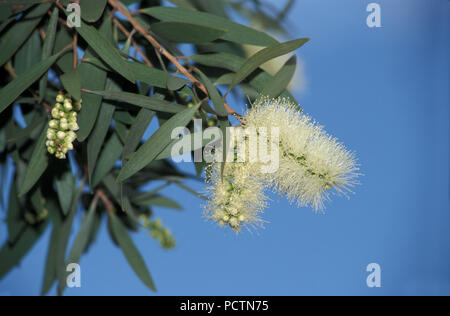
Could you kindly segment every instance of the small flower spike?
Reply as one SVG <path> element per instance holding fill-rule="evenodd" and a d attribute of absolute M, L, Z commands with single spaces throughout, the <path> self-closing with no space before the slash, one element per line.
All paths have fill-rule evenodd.
<path fill-rule="evenodd" d="M 77 111 L 81 111 L 82 100 L 73 102 L 71 97 L 68 93 L 64 95 L 61 91 L 56 98 L 56 102 L 57 102 L 51 111 L 52 120 L 49 121 L 48 125 L 46 146 L 49 153 L 59 159 L 65 159 L 68 151 L 73 149 L 73 142 L 77 137 L 75 132 L 79 129 L 77 122 Z"/>

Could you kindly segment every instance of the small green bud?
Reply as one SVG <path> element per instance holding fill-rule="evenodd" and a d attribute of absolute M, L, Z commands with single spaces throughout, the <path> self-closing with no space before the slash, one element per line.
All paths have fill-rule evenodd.
<path fill-rule="evenodd" d="M 75 122 L 76 123 L 71 123 L 69 124 L 69 128 L 73 131 L 75 131 L 79 130 L 79 127 L 77 123 Z"/>
<path fill-rule="evenodd" d="M 53 118 L 58 119 L 59 117 L 59 110 L 57 108 L 53 108 L 51 112 L 51 114 Z"/>
<path fill-rule="evenodd" d="M 71 103 L 66 101 L 64 103 L 64 109 L 67 111 L 71 111 L 72 109 L 73 108 Z"/>
<path fill-rule="evenodd" d="M 66 133 L 62 131 L 58 131 L 56 135 L 58 139 L 63 140 L 64 140 L 65 136 L 66 138 Z"/>
<path fill-rule="evenodd" d="M 58 94 L 56 98 L 56 100 L 59 104 L 60 103 L 64 102 L 64 98 L 65 99 L 63 95 L 62 94 Z"/>
<path fill-rule="evenodd" d="M 56 128 L 58 127 L 58 123 L 57 120 L 51 120 L 49 123 L 49 127 L 52 128 Z"/>

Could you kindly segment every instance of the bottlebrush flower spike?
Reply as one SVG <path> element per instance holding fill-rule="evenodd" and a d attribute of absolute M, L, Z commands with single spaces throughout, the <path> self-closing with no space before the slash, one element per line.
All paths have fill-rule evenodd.
<path fill-rule="evenodd" d="M 264 222 L 260 217 L 262 210 L 266 205 L 267 198 L 264 194 L 264 184 L 258 179 L 253 176 L 252 167 L 245 163 L 230 162 L 225 164 L 222 177 L 220 171 L 221 167 L 221 163 L 215 163 L 209 167 L 210 179 L 209 181 L 210 185 L 207 189 L 210 197 L 205 207 L 205 216 L 209 219 L 213 220 L 223 227 L 228 226 L 238 234 L 243 226 L 252 227 L 262 227 Z"/>
<path fill-rule="evenodd" d="M 283 98 L 277 99 L 262 99 L 256 103 L 248 110 L 243 123 L 246 127 L 265 127 L 269 129 L 273 127 L 279 127 L 279 149 L 280 155 L 278 172 L 270 174 L 260 174 L 266 182 L 300 206 L 310 206 L 316 211 L 323 210 L 324 202 L 330 199 L 330 192 L 346 194 L 357 183 L 358 169 L 354 154 L 348 150 L 336 139 L 326 133 L 323 128 L 306 115 L 301 113 L 296 105 Z"/>
<path fill-rule="evenodd" d="M 59 159 L 65 159 L 68 151 L 73 149 L 73 142 L 76 138 L 76 132 L 79 128 L 77 121 L 77 111 L 81 110 L 82 100 L 73 103 L 71 96 L 68 94 L 64 95 L 61 91 L 56 98 L 56 102 L 57 102 L 51 111 L 52 120 L 50 120 L 48 124 L 46 145 L 47 147 L 47 151 Z"/>

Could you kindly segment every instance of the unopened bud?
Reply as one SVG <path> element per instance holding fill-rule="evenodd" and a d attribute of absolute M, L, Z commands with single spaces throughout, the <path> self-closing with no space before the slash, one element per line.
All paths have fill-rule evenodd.
<path fill-rule="evenodd" d="M 58 126 L 58 122 L 55 120 L 51 120 L 49 123 L 49 127 L 52 128 L 57 128 Z"/>
<path fill-rule="evenodd" d="M 62 140 L 66 137 L 66 133 L 62 131 L 58 131 L 56 135 L 58 139 Z"/>
<path fill-rule="evenodd" d="M 65 99 L 63 95 L 62 94 L 58 94 L 56 98 L 56 100 L 59 104 L 60 103 L 64 102 L 64 98 Z"/>

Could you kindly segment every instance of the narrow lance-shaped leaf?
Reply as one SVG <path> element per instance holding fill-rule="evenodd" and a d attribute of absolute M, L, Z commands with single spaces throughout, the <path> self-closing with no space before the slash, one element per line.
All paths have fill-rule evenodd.
<path fill-rule="evenodd" d="M 125 78 L 134 84 L 136 79 L 132 71 L 128 66 L 124 59 L 121 56 L 116 47 L 113 46 L 111 42 L 94 27 L 85 23 L 81 20 L 81 27 L 77 28 L 78 33 L 82 36 L 93 50 L 110 66 Z"/>
<path fill-rule="evenodd" d="M 161 22 L 159 23 L 155 23 L 151 25 L 151 30 L 157 35 L 169 41 L 175 42 L 200 44 L 201 43 L 210 42 L 220 38 L 228 31 L 217 27 L 205 26 L 191 23 L 173 22 Z"/>
<path fill-rule="evenodd" d="M 95 169 L 96 163 L 105 138 L 109 129 L 111 122 L 115 109 L 114 105 L 110 103 L 103 100 L 98 118 L 94 128 L 88 140 L 87 149 L 88 163 L 89 179 L 89 183 L 92 187 L 92 175 Z M 121 89 L 117 85 L 113 80 L 108 78 L 106 85 L 107 89 L 115 90 L 116 91 Z"/>
<path fill-rule="evenodd" d="M 69 214 L 65 217 L 63 222 L 59 231 L 58 242 L 56 249 L 56 271 L 58 282 L 57 294 L 61 295 L 64 289 L 66 284 L 65 279 L 66 268 L 65 264 L 66 260 L 65 259 L 67 247 L 72 227 L 74 217 L 76 213 L 78 206 L 79 201 L 81 197 L 85 184 L 84 179 L 80 182 L 80 187 L 74 193 L 74 197 L 72 201 L 70 210 Z"/>
<path fill-rule="evenodd" d="M 132 93 L 119 91 L 96 91 L 84 90 L 87 92 L 93 94 L 102 96 L 107 99 L 113 100 L 130 104 L 151 110 L 170 113 L 177 113 L 187 108 L 186 107 L 175 103 L 170 102 L 154 97 L 150 97 Z"/>
<path fill-rule="evenodd" d="M 87 245 L 93 229 L 94 225 L 95 214 L 98 201 L 98 197 L 94 197 L 93 201 L 92 201 L 88 211 L 84 218 L 80 229 L 76 237 L 69 254 L 67 261 L 67 263 L 77 263 L 81 257 Z"/>
<path fill-rule="evenodd" d="M 46 206 L 48 207 L 50 217 L 52 220 L 52 231 L 48 247 L 43 279 L 41 291 L 41 296 L 46 295 L 51 288 L 56 279 L 56 272 L 57 256 L 56 258 L 57 251 L 58 239 L 60 234 L 59 230 L 61 227 L 62 218 L 58 206 L 54 200 L 49 200 Z"/>
<path fill-rule="evenodd" d="M 182 206 L 176 202 L 171 199 L 168 198 L 160 195 L 152 195 L 154 196 L 149 196 L 137 197 L 131 200 L 138 205 L 145 206 L 156 206 L 169 208 L 178 210 L 182 210 Z"/>
<path fill-rule="evenodd" d="M 145 108 L 142 108 L 139 112 L 132 126 L 131 127 L 124 145 L 123 154 L 123 158 L 135 151 L 139 144 L 148 126 L 151 122 L 156 113 L 152 111 Z"/>
<path fill-rule="evenodd" d="M 67 72 L 60 76 L 61 83 L 62 83 L 66 91 L 76 100 L 80 100 L 81 98 L 81 78 L 80 73 L 78 68 L 77 68 Z"/>
<path fill-rule="evenodd" d="M 286 88 L 289 84 L 293 77 L 295 73 L 296 67 L 296 57 L 294 54 L 283 66 L 271 79 L 260 93 L 260 96 L 263 97 L 275 98 L 279 96 Z"/>
<path fill-rule="evenodd" d="M 19 76 L 27 72 L 35 65 L 41 61 L 40 55 L 41 49 L 41 40 L 38 29 L 32 32 L 32 33 L 22 46 L 19 49 L 14 56 L 14 67 L 15 73 Z"/>
<path fill-rule="evenodd" d="M 102 100 L 101 96 L 85 93 L 87 92 L 82 92 L 83 105 L 78 117 L 78 123 L 80 128 L 77 134 L 78 141 L 84 141 L 90 134 L 93 128 L 97 118 Z M 82 63 L 78 68 L 80 72 L 82 87 L 91 90 L 104 90 L 107 77 L 107 72 L 89 63 Z M 100 27 L 100 33 L 104 35 L 108 39 L 112 37 L 112 29 L 109 19 L 104 19 Z M 84 54 L 84 58 L 93 58 L 94 53 L 90 47 Z"/>
<path fill-rule="evenodd" d="M 38 6 L 34 8 L 23 16 L 20 21 L 18 21 L 11 26 L 0 38 L 0 66 L 1 66 L 10 59 L 22 44 L 23 44 L 39 23 L 41 19 L 47 11 L 50 8 L 51 4 L 47 3 Z"/>
<path fill-rule="evenodd" d="M 185 127 L 191 120 L 198 108 L 198 105 L 197 105 L 176 114 L 160 127 L 130 158 L 129 160 L 121 170 L 117 179 L 117 181 L 123 181 L 131 176 L 143 168 L 155 159 L 171 141 L 171 135 L 173 130 L 177 127 Z"/>
<path fill-rule="evenodd" d="M 190 82 L 186 79 L 180 77 L 170 76 L 167 81 L 167 88 L 170 90 L 175 91 L 180 89 Z"/>
<path fill-rule="evenodd" d="M 228 19 L 204 12 L 195 11 L 181 8 L 165 7 L 150 7 L 139 11 L 142 13 L 147 14 L 166 22 L 176 22 L 189 23 L 211 27 L 216 27 L 228 31 L 220 38 L 242 44 L 250 44 L 260 46 L 268 46 L 277 43 L 275 39 L 264 33 L 242 25 L 232 22 Z"/>
<path fill-rule="evenodd" d="M 217 89 L 211 82 L 207 76 L 204 73 L 197 69 L 196 71 L 199 75 L 203 84 L 205 84 L 206 88 L 207 89 L 216 111 L 219 116 L 223 116 L 225 117 L 229 114 L 228 113 L 224 105 L 224 102 Z"/>
<path fill-rule="evenodd" d="M 129 235 L 127 230 L 122 223 L 114 213 L 109 214 L 110 224 L 113 233 L 116 240 L 123 252 L 130 265 L 136 274 L 149 289 L 156 291 L 155 286 L 144 260 L 139 252 L 133 243 L 133 242 Z"/>
<path fill-rule="evenodd" d="M 8 234 L 8 241 L 10 244 L 14 244 L 18 237 L 25 227 L 26 223 L 22 217 L 20 204 L 19 200 L 17 196 L 17 191 L 15 183 L 13 183 L 10 190 L 9 201 L 8 214 L 6 222 L 7 222 Z"/>
<path fill-rule="evenodd" d="M 293 51 L 297 49 L 306 43 L 310 39 L 306 38 L 303 38 L 273 45 L 265 48 L 259 51 L 248 59 L 241 67 L 236 73 L 230 86 L 229 91 L 243 80 L 261 65 L 268 61 L 272 59 L 283 55 Z"/>
<path fill-rule="evenodd" d="M 41 60 L 45 60 L 47 58 L 52 54 L 54 47 L 56 35 L 57 26 L 59 13 L 59 9 L 55 6 L 53 10 L 52 15 L 49 21 L 46 33 L 46 36 L 43 44 Z M 48 81 L 48 75 L 44 75 L 41 79 L 39 83 L 39 102 L 42 102 L 43 98 L 44 98 Z"/>
<path fill-rule="evenodd" d="M 45 60 L 34 66 L 31 70 L 24 74 L 19 76 L 7 85 L 0 90 L 0 113 L 4 111 L 10 104 L 14 102 L 21 93 L 42 76 L 61 55 L 63 52 L 57 54 L 50 57 Z"/>
<path fill-rule="evenodd" d="M 17 242 L 13 246 L 6 242 L 0 250 L 0 280 L 13 268 L 18 264 L 19 264 L 22 259 L 35 244 L 41 236 L 45 230 L 47 226 L 49 221 L 45 220 L 39 227 L 34 227 L 27 225 Z"/>
<path fill-rule="evenodd" d="M 119 138 L 116 133 L 113 133 L 110 138 L 106 143 L 97 163 L 97 167 L 95 168 L 94 173 L 92 177 L 92 188 L 96 187 L 102 180 L 111 170 L 114 166 L 118 159 L 119 159 L 123 149 L 123 146 Z"/>
<path fill-rule="evenodd" d="M 79 1 L 81 12 L 81 18 L 86 21 L 89 22 L 96 22 L 102 15 L 105 9 L 106 4 L 107 0 L 81 0 Z"/>
<path fill-rule="evenodd" d="M 142 63 L 136 62 L 126 61 L 128 67 L 132 70 L 135 75 L 137 80 L 150 85 L 160 88 L 167 88 L 167 83 L 171 75 L 167 72 L 154 68 Z M 98 58 L 90 57 L 85 56 L 84 61 L 81 65 L 88 63 L 94 65 L 103 70 L 108 71 L 112 70 L 100 60 Z M 193 95 L 192 94 L 191 90 L 185 86 L 179 91 L 189 95 Z"/>
<path fill-rule="evenodd" d="M 28 192 L 34 185 L 37 182 L 48 166 L 48 160 L 49 158 L 45 144 L 47 138 L 46 131 L 47 131 L 45 127 L 36 143 L 36 144 L 26 170 L 24 179 L 22 185 L 20 189 L 19 196 L 21 196 Z"/>
<path fill-rule="evenodd" d="M 69 213 L 73 196 L 75 185 L 75 179 L 73 175 L 71 170 L 70 165 L 64 161 L 61 163 L 65 165 L 65 166 L 60 175 L 55 176 L 55 185 L 57 193 L 60 206 L 63 213 L 65 216 Z"/>

